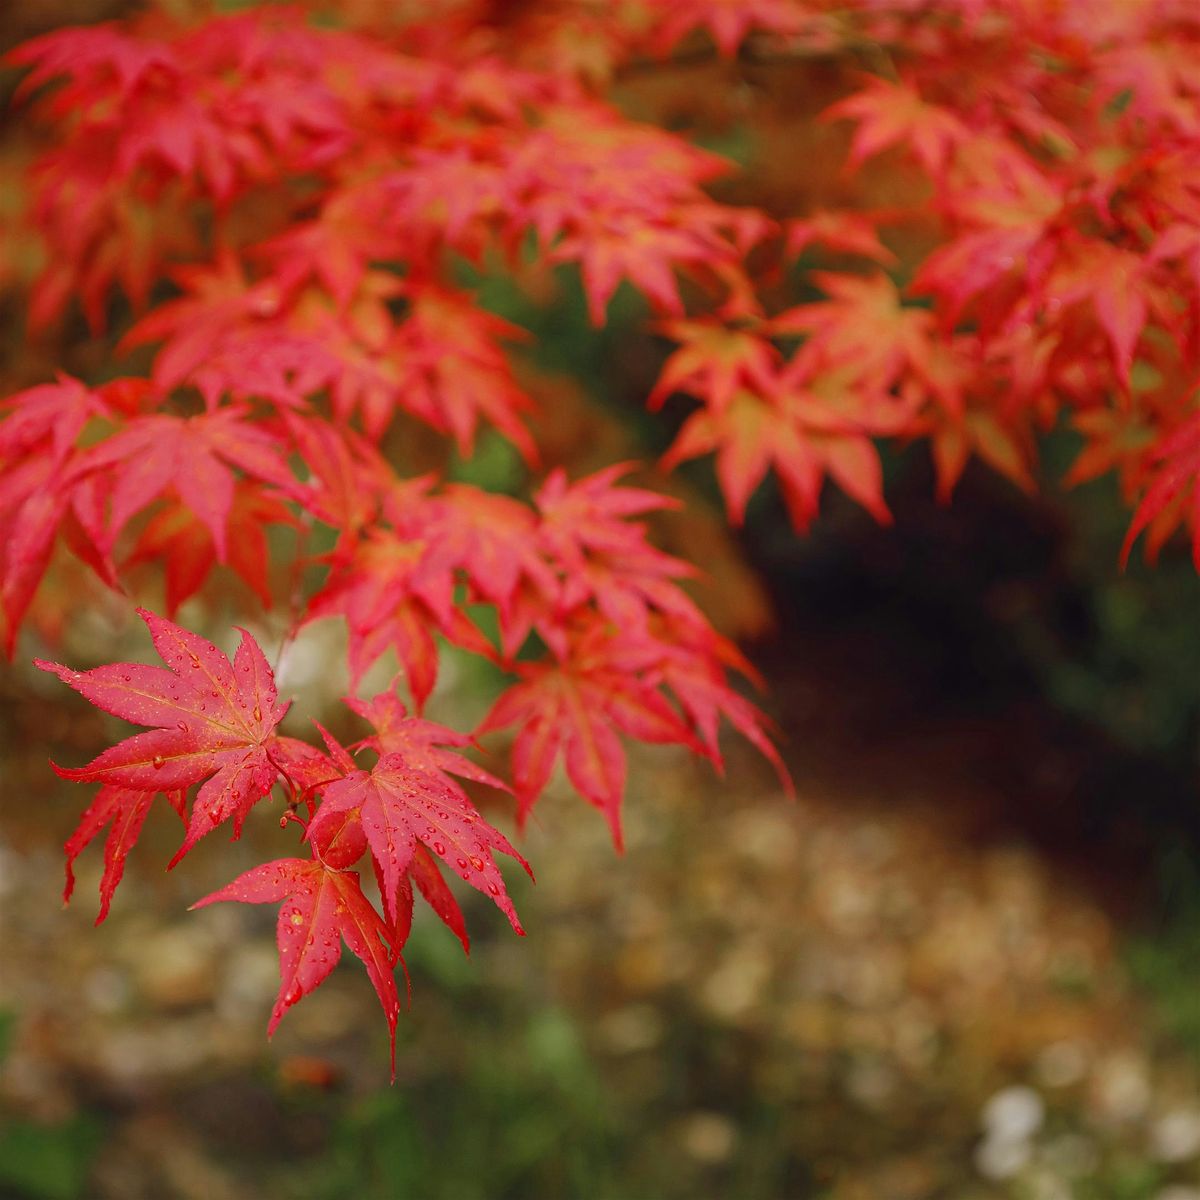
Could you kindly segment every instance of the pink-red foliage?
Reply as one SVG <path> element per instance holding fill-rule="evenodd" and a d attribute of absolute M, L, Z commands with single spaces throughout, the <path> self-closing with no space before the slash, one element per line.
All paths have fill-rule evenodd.
<path fill-rule="evenodd" d="M 119 663 L 84 672 L 38 662 L 106 712 L 149 727 L 62 776 L 102 786 L 67 847 L 69 896 L 75 857 L 107 825 L 101 920 L 155 795 L 164 794 L 186 823 L 178 859 L 214 827 L 279 794 L 304 826 L 309 857 L 265 863 L 203 901 L 279 902 L 282 983 L 269 1027 L 334 969 L 343 939 L 364 963 L 395 1035 L 398 966 L 417 889 L 466 946 L 465 922 L 437 861 L 491 898 L 522 932 L 492 853 L 521 857 L 476 811 L 459 779 L 503 790 L 509 786 L 461 754 L 473 738 L 423 719 L 445 642 L 492 661 L 512 679 L 475 733 L 513 728 L 511 783 L 522 823 L 560 762 L 576 792 L 602 812 L 620 846 L 626 739 L 680 745 L 721 765 L 718 730 L 723 717 L 783 770 L 760 715 L 729 680 L 753 672 L 683 590 L 693 567 L 655 547 L 645 518 L 672 501 L 622 481 L 627 464 L 574 480 L 556 466 L 527 501 L 428 474 L 399 475 L 388 447 L 423 426 L 469 457 L 481 430 L 494 431 L 540 472 L 533 402 L 510 354 L 529 334 L 484 310 L 465 273 L 563 263 L 577 272 L 595 325 L 623 285 L 642 295 L 671 351 L 647 403 L 686 397 L 693 405 L 662 465 L 709 455 L 734 524 L 771 473 L 798 529 L 814 521 L 827 478 L 881 521 L 888 521 L 878 442 L 928 439 L 944 497 L 975 455 L 1022 487 L 1033 487 L 1037 433 L 1067 423 L 1085 442 L 1069 482 L 1114 470 L 1135 512 L 1124 553 L 1143 531 L 1152 554 L 1184 526 L 1200 563 L 1200 11 L 1191 0 L 1050 4 L 1027 0 L 551 0 L 452 0 L 418 7 L 354 0 L 334 8 L 311 3 L 184 19 L 153 8 L 124 22 L 48 33 L 9 55 L 25 72 L 17 103 L 42 138 L 27 170 L 28 209 L 14 231 L 45 251 L 27 297 L 31 331 L 51 330 L 78 310 L 98 335 L 128 309 L 120 352 L 154 352 L 148 373 L 94 385 L 65 375 L 11 395 L 0 408 L 0 623 L 9 653 L 60 545 L 121 593 L 157 563 L 171 617 L 217 567 L 230 566 L 265 606 L 283 598 L 272 582 L 268 526 L 293 530 L 292 628 L 329 617 L 345 623 L 352 688 L 389 649 L 399 658 L 414 717 L 393 691 L 347 702 L 375 731 L 350 751 L 321 729 L 322 749 L 276 731 L 284 714 L 264 652 L 246 632 L 233 660 L 170 620 L 141 611 L 166 668 Z M 772 213 L 718 201 L 707 188 L 735 167 L 668 130 L 629 119 L 606 96 L 621 72 L 708 47 L 717 55 L 850 58 L 873 65 L 822 118 L 849 130 L 843 180 L 884 160 L 926 189 L 913 205 Z M 909 223 L 933 232 L 932 249 L 912 262 L 894 238 Z M 779 302 L 778 281 L 799 261 L 816 296 Z M 355 864 L 370 857 L 382 911 L 363 893 Z M 308 567 L 325 570 L 318 587 L 299 587 Z"/>

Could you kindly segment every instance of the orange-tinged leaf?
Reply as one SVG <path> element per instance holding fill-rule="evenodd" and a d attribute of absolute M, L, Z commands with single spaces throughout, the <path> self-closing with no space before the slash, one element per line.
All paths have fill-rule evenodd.
<path fill-rule="evenodd" d="M 885 266 L 895 264 L 896 256 L 880 242 L 878 235 L 878 218 L 866 213 L 827 210 L 813 213 L 807 217 L 788 221 L 786 225 L 786 247 L 789 254 L 798 255 L 811 244 L 821 245 L 833 251 L 865 257 Z"/>
<path fill-rule="evenodd" d="M 841 118 L 857 121 L 857 126 L 851 146 L 849 160 L 851 166 L 858 166 L 867 159 L 893 146 L 903 146 L 911 150 L 927 171 L 936 176 L 942 172 L 958 146 L 970 141 L 971 133 L 964 121 L 948 108 L 926 102 L 910 83 L 871 78 L 856 93 L 832 106 L 825 114 L 828 119 Z"/>
<path fill-rule="evenodd" d="M 741 523 L 749 499 L 771 468 L 776 473 L 795 526 L 806 529 L 817 511 L 823 476 L 830 473 L 842 488 L 884 524 L 892 519 L 882 496 L 882 475 L 877 454 L 868 435 L 871 423 L 844 416 L 809 392 L 782 382 L 764 397 L 743 390 L 720 415 L 705 409 L 691 415 L 663 459 L 665 469 L 708 452 L 716 452 L 716 471 L 731 522 Z"/>
<path fill-rule="evenodd" d="M 780 354 L 767 338 L 753 331 L 731 328 L 720 321 L 664 322 L 663 333 L 682 344 L 667 360 L 646 404 L 653 410 L 659 408 L 671 392 L 683 391 L 700 399 L 713 411 L 720 413 L 743 387 L 762 390 L 769 387 Z"/>

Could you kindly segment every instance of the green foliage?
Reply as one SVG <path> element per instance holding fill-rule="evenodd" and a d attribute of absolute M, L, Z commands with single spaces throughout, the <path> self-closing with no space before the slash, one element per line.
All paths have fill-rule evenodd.
<path fill-rule="evenodd" d="M 1125 530 L 1115 481 L 1108 476 L 1058 497 L 1065 534 L 1059 584 L 1076 601 L 1071 628 L 1043 608 L 1026 615 L 1016 632 L 1028 663 L 1042 677 L 1049 699 L 1060 708 L 1098 724 L 1120 744 L 1135 751 L 1165 757 L 1188 769 L 1200 764 L 1200 640 L 1196 636 L 1196 614 L 1200 609 L 1200 578 L 1183 552 L 1166 551 L 1159 562 L 1149 566 L 1135 557 L 1121 573 L 1111 567 Z M 1078 441 L 1064 436 L 1046 440 L 1045 453 L 1049 471 L 1074 455 Z"/>
<path fill-rule="evenodd" d="M 91 1163 L 104 1138 L 103 1127 L 95 1117 L 81 1116 L 58 1124 L 41 1125 L 25 1121 L 6 1121 L 0 1129 L 0 1190 L 9 1188 L 18 1196 L 36 1200 L 76 1200 L 84 1195 L 84 1189 Z"/>
<path fill-rule="evenodd" d="M 1134 979 L 1150 995 L 1153 1015 L 1160 1033 L 1196 1061 L 1200 1063 L 1200 961 L 1200 863 L 1184 848 L 1176 846 L 1164 853 L 1160 870 L 1160 914 L 1155 924 L 1132 939 L 1127 949 L 1127 960 Z"/>
<path fill-rule="evenodd" d="M 91 1163 L 104 1138 L 103 1126 L 96 1115 L 82 1114 L 58 1123 L 45 1124 L 13 1118 L 0 1111 L 0 1196 L 34 1200 L 77 1200 L 82 1197 Z M 15 1013 L 0 1010 L 0 1065 L 6 1060 L 15 1024 Z"/>

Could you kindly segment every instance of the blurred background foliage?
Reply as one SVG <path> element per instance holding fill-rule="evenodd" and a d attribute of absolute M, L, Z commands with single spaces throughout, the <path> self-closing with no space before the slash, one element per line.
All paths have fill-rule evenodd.
<path fill-rule="evenodd" d="M 693 465 L 667 483 L 687 504 L 660 529 L 667 547 L 706 566 L 700 599 L 765 669 L 802 799 L 790 808 L 755 763 L 735 752 L 724 783 L 674 754 L 641 753 L 630 784 L 628 855 L 615 859 L 596 819 L 563 793 L 547 797 L 523 848 L 539 871 L 537 889 L 513 882 L 531 937 L 518 944 L 479 903 L 466 905 L 474 946 L 469 962 L 443 930 L 419 920 L 406 955 L 415 995 L 402 1025 L 397 1085 L 386 1087 L 381 1034 L 363 981 L 346 971 L 289 1017 L 269 1047 L 261 1031 L 276 983 L 271 913 L 183 910 L 279 840 L 271 820 L 252 822 L 245 846 L 200 846 L 178 878 L 157 869 L 178 833 L 165 819 L 149 827 L 108 924 L 90 929 L 97 865 L 86 859 L 75 904 L 58 910 L 59 850 L 77 807 L 45 767 L 45 753 L 76 761 L 105 743 L 105 717 L 66 702 L 18 661 L 0 685 L 4 834 L 0 849 L 4 968 L 0 976 L 0 1195 L 37 1200 L 279 1197 L 444 1200 L 696 1198 L 1196 1200 L 1200 1195 L 1200 831 L 1195 786 L 1200 754 L 1200 582 L 1183 552 L 1116 568 L 1128 514 L 1105 481 L 1066 493 L 1056 483 L 1076 450 L 1067 432 L 1045 440 L 1043 491 L 1031 499 L 982 470 L 970 469 L 951 508 L 937 505 L 924 451 L 893 453 L 885 463 L 896 528 L 885 530 L 833 495 L 811 537 L 795 537 L 769 484 L 756 496 L 743 537 L 725 529 L 709 464 Z M 623 458 L 654 460 L 685 413 L 641 407 L 665 351 L 633 293 L 620 292 L 604 331 L 591 329 L 576 280 L 531 267 L 481 279 L 487 306 L 534 334 L 517 359 L 540 405 L 535 434 L 548 459 L 582 471 Z M 617 97 L 629 112 L 681 129 L 746 167 L 729 196 L 789 213 L 845 199 L 846 179 L 804 166 L 839 160 L 842 133 L 812 118 L 836 96 L 849 63 L 696 62 L 632 74 Z M 0 269 L 4 390 L 46 375 L 54 363 L 96 379 L 112 373 L 112 342 L 70 325 L 55 344 L 25 342 L 20 312 L 21 257 Z M 145 650 L 102 596 L 85 617 L 67 575 L 45 625 L 60 624 L 68 662 Z M 413 470 L 444 464 L 454 477 L 517 493 L 526 471 L 502 440 L 486 437 L 468 462 L 410 430 L 392 449 Z M 304 714 L 339 722 L 332 705 L 344 682 L 323 677 L 333 631 L 318 625 L 280 667 Z M 116 0 L 46 0 L 0 12 L 0 48 L 47 28 L 128 10 Z M 432 716 L 465 727 L 485 709 L 494 682 L 477 662 L 451 658 Z M 8 118 L 0 148 L 0 225 L 20 202 L 21 130 Z M 883 206 L 909 183 L 887 160 L 865 172 L 858 201 Z M 220 625 L 241 601 L 220 586 L 184 612 L 190 623 Z M 929 231 L 909 230 L 891 248 L 911 263 Z"/>

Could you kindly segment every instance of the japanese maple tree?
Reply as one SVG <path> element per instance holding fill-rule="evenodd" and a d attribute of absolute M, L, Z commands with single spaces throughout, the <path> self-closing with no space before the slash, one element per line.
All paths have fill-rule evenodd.
<path fill-rule="evenodd" d="M 152 580 L 166 615 L 138 608 L 164 667 L 119 662 L 84 671 L 37 661 L 105 712 L 145 727 L 82 766 L 54 766 L 62 777 L 100 786 L 67 847 L 67 896 L 77 855 L 107 827 L 100 920 L 149 811 L 160 795 L 184 820 L 177 862 L 209 832 L 272 803 L 291 838 L 287 851 L 198 902 L 277 903 L 282 984 L 269 1027 L 334 969 L 344 941 L 365 966 L 395 1038 L 397 977 L 418 891 L 466 947 L 468 931 L 444 870 L 491 898 L 521 934 L 495 855 L 525 860 L 477 810 L 462 781 L 513 797 L 522 824 L 560 763 L 571 786 L 603 815 L 619 848 L 628 740 L 682 746 L 720 767 L 723 718 L 785 773 L 761 715 L 735 684 L 755 672 L 688 594 L 695 567 L 654 545 L 654 513 L 677 503 L 619 462 L 579 479 L 547 455 L 535 434 L 538 403 L 519 354 L 531 333 L 484 307 L 485 279 L 504 273 L 536 300 L 552 267 L 578 276 L 592 323 L 605 324 L 619 288 L 640 295 L 653 329 L 671 345 L 647 405 L 691 405 L 660 467 L 710 455 L 733 524 L 770 474 L 798 530 L 816 520 L 826 479 L 886 523 L 879 443 L 927 441 L 945 498 L 975 456 L 1022 488 L 1034 487 L 1038 434 L 1067 424 L 1084 440 L 1069 483 L 1114 471 L 1133 512 L 1124 556 L 1143 533 L 1151 557 L 1181 531 L 1200 567 L 1200 10 L 1192 0 L 618 0 L 340 0 L 225 12 L 202 3 L 145 5 L 120 22 L 54 31 L 15 49 L 25 209 L 4 217 L 0 284 L 25 295 L 29 335 L 51 346 L 64 324 L 83 319 L 115 365 L 29 383 L 0 408 L 0 627 L 11 656 L 23 624 L 51 634 L 41 608 L 57 574 L 83 571 L 134 606 Z M 841 92 L 817 119 L 847 138 L 817 203 L 752 206 L 754 180 L 683 134 L 629 116 L 617 102 L 624 79 L 706 55 L 720 62 L 838 63 Z M 226 585 L 232 570 L 250 603 L 285 605 L 292 633 L 321 618 L 344 622 L 351 692 L 390 651 L 402 670 L 391 690 L 346 702 L 374 731 L 349 747 L 319 726 L 310 742 L 278 732 L 285 713 L 264 649 L 245 631 L 233 659 L 174 619 L 189 598 Z M 447 645 L 495 664 L 510 681 L 473 732 L 425 719 Z M 468 459 L 482 433 L 507 441 L 538 483 L 505 495 L 422 468 L 410 445 L 440 439 Z M 511 770 L 494 774 L 465 752 L 492 730 L 511 730 Z M 868 185 L 873 169 L 904 181 L 884 207 Z"/>

